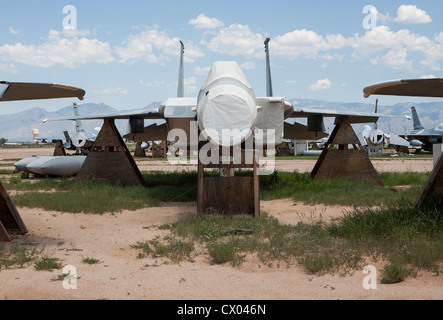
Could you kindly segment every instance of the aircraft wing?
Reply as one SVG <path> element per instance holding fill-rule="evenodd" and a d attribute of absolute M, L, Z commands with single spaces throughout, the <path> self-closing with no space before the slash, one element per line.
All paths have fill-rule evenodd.
<path fill-rule="evenodd" d="M 109 119 L 128 119 L 132 118 L 155 119 L 164 119 L 164 118 L 159 111 L 159 109 L 153 109 L 149 110 L 145 110 L 135 111 L 123 112 L 103 114 L 99 115 L 81 116 L 76 116 L 59 118 L 47 119 L 43 119 L 43 123 L 55 121 L 76 120 L 86 120 Z"/>
<path fill-rule="evenodd" d="M 58 84 L 32 83 L 26 83 L 12 82 L 0 81 L 0 101 L 36 100 L 41 99 L 48 99 L 61 98 L 76 97 L 81 100 L 83 100 L 85 93 L 84 89 Z"/>
<path fill-rule="evenodd" d="M 410 96 L 431 97 L 443 97 L 443 78 L 433 78 L 431 79 L 422 79 L 400 80 L 396 80 L 379 83 L 368 86 L 363 89 L 364 97 L 367 98 L 373 94 L 382 95 Z"/>
<path fill-rule="evenodd" d="M 389 133 L 389 141 L 390 145 L 400 146 L 411 147 L 409 142 L 398 135 L 394 133 L 390 132 L 392 133 Z"/>
<path fill-rule="evenodd" d="M 380 117 L 395 118 L 408 118 L 405 116 L 395 115 L 391 115 L 376 113 L 355 112 L 334 110 L 330 110 L 311 108 L 297 108 L 295 106 L 291 115 L 288 116 L 291 118 L 302 118 L 319 116 L 328 117 L 343 117 L 348 119 L 352 124 L 359 123 L 369 123 L 376 122 Z"/>
<path fill-rule="evenodd" d="M 308 131 L 308 130 L 307 126 L 297 123 L 292 124 L 285 122 L 284 123 L 284 137 L 285 139 L 296 140 L 316 140 L 330 136 L 328 135 L 330 134 L 323 132 L 316 132 Z"/>

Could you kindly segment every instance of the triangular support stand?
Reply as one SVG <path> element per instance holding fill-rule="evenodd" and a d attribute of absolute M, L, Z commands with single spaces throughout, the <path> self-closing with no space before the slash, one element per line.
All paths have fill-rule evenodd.
<path fill-rule="evenodd" d="M 0 241 L 11 241 L 10 233 L 21 234 L 26 234 L 28 231 L 21 218 L 17 210 L 10 199 L 2 183 L 0 181 Z"/>
<path fill-rule="evenodd" d="M 340 179 L 353 180 L 365 180 L 381 186 L 383 185 L 381 180 L 377 172 L 373 166 L 366 152 L 362 146 L 349 121 L 344 118 L 338 118 L 336 125 L 327 142 L 320 156 L 311 173 L 312 178 Z M 352 148 L 348 147 L 352 144 Z"/>
<path fill-rule="evenodd" d="M 417 209 L 423 206 L 429 201 L 438 201 L 441 206 L 443 195 L 443 156 L 440 156 L 437 161 L 429 177 L 416 202 L 415 206 Z"/>
<path fill-rule="evenodd" d="M 104 119 L 104 123 L 86 158 L 84 163 L 80 171 L 77 175 L 77 180 L 87 180 L 89 179 L 104 180 L 114 185 L 146 185 L 144 179 L 135 162 L 118 131 L 115 125 L 114 119 Z"/>

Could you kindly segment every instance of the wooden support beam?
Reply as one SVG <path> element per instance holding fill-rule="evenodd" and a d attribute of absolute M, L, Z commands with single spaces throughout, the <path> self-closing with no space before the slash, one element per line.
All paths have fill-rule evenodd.
<path fill-rule="evenodd" d="M 141 146 L 143 142 L 139 141 L 137 143 L 136 141 L 136 146 L 134 154 L 135 157 L 146 157 L 146 155 L 145 151 Z"/>
<path fill-rule="evenodd" d="M 254 151 L 253 164 L 217 164 L 213 163 L 205 165 L 198 159 L 198 191 L 197 210 L 199 215 L 209 212 L 216 212 L 227 215 L 236 214 L 249 214 L 257 218 L 261 217 L 260 216 L 259 179 L 258 174 L 258 155 Z M 232 173 L 234 168 L 253 168 L 253 177 L 236 176 Z M 227 174 L 215 177 L 207 177 L 204 172 L 205 168 L 219 169 Z M 241 159 L 247 159 L 243 153 Z"/>
<path fill-rule="evenodd" d="M 82 167 L 76 178 L 78 180 L 96 179 L 101 180 L 105 180 L 112 184 L 121 185 L 141 185 L 145 186 L 146 184 L 133 158 L 127 148 L 116 127 L 113 119 L 105 119 L 102 127 L 88 154 Z"/>
<path fill-rule="evenodd" d="M 1 222 L 0 220 L 0 242 L 7 242 L 11 241 L 11 239 L 8 233 Z"/>
<path fill-rule="evenodd" d="M 62 140 L 56 139 L 58 140 L 53 140 L 54 144 L 55 142 L 55 146 L 53 156 L 66 156 L 66 152 L 62 142 Z"/>
<path fill-rule="evenodd" d="M 431 201 L 435 202 L 436 201 L 441 204 L 443 196 L 443 156 L 441 155 L 438 159 L 434 167 L 417 200 L 415 206 L 417 208 L 419 208 L 426 204 L 426 202 Z"/>
<path fill-rule="evenodd" d="M 166 158 L 167 156 L 167 145 L 165 140 L 164 140 L 159 144 L 153 142 L 152 149 L 152 158 Z"/>
<path fill-rule="evenodd" d="M 28 231 L 25 225 L 18 212 L 8 195 L 3 185 L 0 180 L 0 241 L 10 241 L 10 237 L 8 233 L 26 234 Z"/>
<path fill-rule="evenodd" d="M 364 180 L 369 181 L 377 185 L 383 185 L 379 176 L 372 164 L 367 154 L 363 148 L 350 123 L 346 118 L 339 118 L 335 127 L 311 173 L 311 178 L 322 178 L 331 179 L 340 178 L 350 180 Z M 349 149 L 348 145 L 353 145 L 354 149 Z"/>
<path fill-rule="evenodd" d="M 254 151 L 253 158 L 253 191 L 254 211 L 254 217 L 256 218 L 260 218 L 260 189 L 258 172 L 259 160 L 258 153 Z"/>
<path fill-rule="evenodd" d="M 198 165 L 198 188 L 197 192 L 198 196 L 197 203 L 197 210 L 199 215 L 202 215 L 204 210 L 204 203 L 203 205 L 204 199 L 204 166 L 200 160 L 199 156 Z"/>

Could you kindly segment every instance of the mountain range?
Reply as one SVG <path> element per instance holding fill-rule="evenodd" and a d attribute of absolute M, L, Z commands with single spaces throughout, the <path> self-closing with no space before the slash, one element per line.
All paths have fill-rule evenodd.
<path fill-rule="evenodd" d="M 53 139 L 64 139 L 63 131 L 68 131 L 72 136 L 75 132 L 75 124 L 71 121 L 64 121 L 43 123 L 44 119 L 56 118 L 73 116 L 74 113 L 72 105 L 62 108 L 54 112 L 49 112 L 41 108 L 33 108 L 13 114 L 0 115 L 0 137 L 6 138 L 10 142 L 31 142 L 33 138 L 32 133 L 33 129 L 39 129 L 39 138 L 44 138 L 50 141 Z M 443 100 L 442 102 L 420 103 L 401 103 L 390 106 L 383 106 L 379 105 L 378 111 L 385 114 L 406 115 L 411 116 L 411 107 L 415 106 L 419 115 L 421 122 L 424 127 L 431 127 L 443 122 Z M 290 100 L 296 107 L 307 107 L 332 110 L 367 112 L 374 112 L 375 108 L 374 104 L 362 103 L 349 103 L 331 102 L 318 100 L 300 99 L 292 99 Z M 379 123 L 379 128 L 386 132 L 394 132 L 398 134 L 403 134 L 412 131 L 412 121 L 404 119 L 394 119 L 380 118 Z M 103 114 L 118 112 L 120 111 L 102 103 L 97 104 L 93 103 L 79 104 L 79 113 L 83 116 Z M 86 120 L 82 122 L 86 131 L 94 132 L 94 128 L 101 127 L 103 120 Z M 119 131 L 123 136 L 126 132 L 127 120 L 116 120 L 116 125 Z M 333 123 L 333 119 L 325 119 L 325 127 L 328 132 L 332 131 Z M 142 109 L 152 109 L 159 106 L 160 102 L 154 102 Z M 153 122 L 153 121 L 148 122 L 145 119 L 145 126 Z M 355 131 L 360 130 L 358 126 L 354 126 Z"/>

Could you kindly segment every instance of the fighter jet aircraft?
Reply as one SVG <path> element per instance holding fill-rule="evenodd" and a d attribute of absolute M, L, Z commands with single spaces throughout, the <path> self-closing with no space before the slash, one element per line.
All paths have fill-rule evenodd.
<path fill-rule="evenodd" d="M 411 107 L 412 116 L 413 122 L 413 131 L 412 131 L 404 137 L 409 141 L 409 143 L 418 149 L 422 149 L 428 151 L 433 151 L 433 144 L 438 143 L 442 143 L 443 133 L 443 122 L 434 127 L 425 129 L 421 124 L 417 111 L 415 107 Z"/>
<path fill-rule="evenodd" d="M 14 163 L 15 173 L 22 172 L 26 174 L 32 173 L 32 174 L 40 176 L 73 176 L 79 172 L 87 156 L 81 154 L 88 152 L 96 135 L 91 134 L 87 137 L 81 120 L 75 120 L 75 128 L 76 132 L 72 138 L 69 135 L 67 131 L 64 132 L 66 139 L 66 143 L 62 146 L 66 149 L 75 150 L 76 154 L 72 156 L 33 156 L 22 159 Z M 73 104 L 74 115 L 80 117 L 76 101 Z"/>
<path fill-rule="evenodd" d="M 367 98 L 372 95 L 392 95 L 405 96 L 428 97 L 443 97 L 443 78 L 433 78 L 431 79 L 423 79 L 397 80 L 379 83 L 368 86 L 363 90 L 364 96 Z M 421 124 L 415 107 L 411 107 L 414 129 L 411 133 L 404 135 L 412 147 L 419 148 L 429 151 L 433 151 L 433 143 L 442 143 L 443 133 L 443 123 L 433 128 L 425 129 Z"/>
<path fill-rule="evenodd" d="M 94 129 L 97 133 L 91 132 L 87 132 L 84 127 L 81 120 L 75 120 L 75 133 L 71 138 L 68 131 L 64 131 L 65 138 L 67 142 L 63 145 L 65 149 L 74 150 L 76 151 L 76 154 L 86 154 L 88 152 L 100 129 L 99 127 Z M 78 117 L 80 116 L 77 104 L 75 101 L 73 104 L 74 115 Z M 43 123 L 47 122 L 44 118 Z"/>
<path fill-rule="evenodd" d="M 269 56 L 267 56 L 267 97 L 256 97 L 255 93 L 237 62 L 233 61 L 218 61 L 213 64 L 206 81 L 202 86 L 197 97 L 184 97 L 182 88 L 183 84 L 183 44 L 182 47 L 179 81 L 178 97 L 170 98 L 154 109 L 91 116 L 48 119 L 48 121 L 104 119 L 129 119 L 130 126 L 134 134 L 142 134 L 144 119 L 165 119 L 168 132 L 168 140 L 176 147 L 188 147 L 193 144 L 197 145 L 199 140 L 208 142 L 217 147 L 232 147 L 239 146 L 251 137 L 256 144 L 264 146 L 270 143 L 277 145 L 281 143 L 286 136 L 284 120 L 290 118 L 307 118 L 307 126 L 297 124 L 297 128 L 291 132 L 290 139 L 313 140 L 326 136 L 323 120 L 324 117 L 345 118 L 351 123 L 370 123 L 375 122 L 381 117 L 402 117 L 375 113 L 351 112 L 294 107 L 286 98 L 273 96 L 271 81 Z M 184 139 L 177 139 L 178 130 L 184 134 Z M 266 39 L 264 47 L 269 54 L 268 44 L 270 39 Z"/>
<path fill-rule="evenodd" d="M 380 155 L 384 155 L 384 149 L 390 146 L 410 148 L 410 142 L 404 139 L 395 133 L 392 132 L 388 133 L 383 132 L 379 127 L 376 121 L 372 127 L 368 125 L 363 126 L 361 133 L 359 136 L 360 141 L 365 148 L 369 156 Z M 375 105 L 375 113 L 379 112 L 378 111 L 378 98 Z"/>

